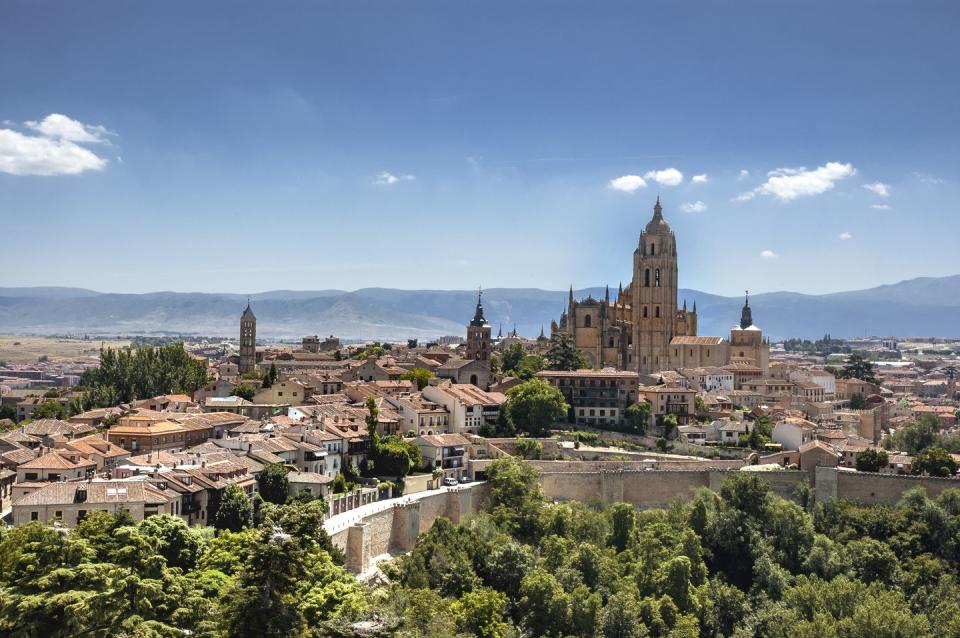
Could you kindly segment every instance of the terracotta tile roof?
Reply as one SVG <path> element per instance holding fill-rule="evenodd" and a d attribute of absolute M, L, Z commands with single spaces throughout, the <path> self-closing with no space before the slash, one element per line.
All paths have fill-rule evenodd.
<path fill-rule="evenodd" d="M 111 481 L 95 482 L 83 481 L 81 482 L 56 482 L 29 493 L 16 502 L 16 506 L 52 505 L 86 503 L 94 505 L 101 504 L 141 502 L 160 505 L 168 503 L 171 499 L 160 490 L 144 481 Z M 77 497 L 80 489 L 85 489 L 85 498 Z"/>
<path fill-rule="evenodd" d="M 70 470 L 88 467 L 94 467 L 97 465 L 92 461 L 80 458 L 75 463 L 59 452 L 50 452 L 20 465 L 17 469 L 55 469 Z"/>
<path fill-rule="evenodd" d="M 109 428 L 110 435 L 159 435 L 181 433 L 187 431 L 182 424 L 172 421 L 160 421 L 155 423 L 140 425 L 114 425 Z"/>
<path fill-rule="evenodd" d="M 36 452 L 31 449 L 16 449 L 0 454 L 0 458 L 4 463 L 19 466 L 24 463 L 28 462 L 32 459 L 36 458 Z"/>
<path fill-rule="evenodd" d="M 434 435 L 421 435 L 414 441 L 423 441 L 434 447 L 464 446 L 469 445 L 469 441 L 460 434 L 436 434 Z"/>
<path fill-rule="evenodd" d="M 671 341 L 671 345 L 720 345 L 723 341 L 722 337 L 716 336 L 674 336 Z"/>

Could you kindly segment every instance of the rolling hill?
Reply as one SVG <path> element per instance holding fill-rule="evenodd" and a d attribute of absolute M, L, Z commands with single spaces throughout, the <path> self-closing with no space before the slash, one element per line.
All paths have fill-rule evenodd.
<path fill-rule="evenodd" d="M 0 288 L 0 334 L 89 334 L 93 335 L 176 334 L 235 335 L 247 296 L 236 294 L 161 292 L 138 294 L 102 293 L 86 289 L 55 287 L 13 288 Z M 350 339 L 379 339 L 430 338 L 445 335 L 461 335 L 474 310 L 475 291 L 407 290 L 368 288 L 359 290 L 273 291 L 250 295 L 258 321 L 258 336 L 269 338 L 296 338 L 308 334 L 333 334 Z M 754 319 L 772 338 L 834 336 L 850 337 L 867 335 L 960 337 L 960 275 L 940 278 L 919 278 L 869 289 L 821 295 L 779 292 L 751 296 Z M 521 334 L 534 337 L 565 309 L 568 291 L 498 288 L 483 291 L 486 316 L 497 332 L 501 323 L 505 333 L 515 325 Z M 725 335 L 738 319 L 743 299 L 681 288 L 680 297 L 692 305 L 696 301 L 700 317 L 699 334 Z M 602 287 L 575 291 L 576 296 L 603 295 Z"/>

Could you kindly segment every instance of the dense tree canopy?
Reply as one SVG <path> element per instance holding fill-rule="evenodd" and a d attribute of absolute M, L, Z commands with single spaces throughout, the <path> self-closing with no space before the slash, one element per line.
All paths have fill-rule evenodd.
<path fill-rule="evenodd" d="M 84 410 L 96 407 L 106 407 L 135 400 L 173 393 L 189 395 L 207 383 L 207 371 L 203 362 L 187 353 L 182 342 L 156 347 L 140 347 L 117 349 L 106 348 L 101 354 L 99 367 L 88 370 L 82 376 L 80 385 L 86 390 L 82 406 Z"/>
<path fill-rule="evenodd" d="M 569 407 L 566 403 L 561 392 L 547 381 L 540 379 L 532 379 L 508 390 L 508 401 L 505 409 L 508 410 L 510 419 L 515 426 L 535 437 L 544 435 L 553 423 L 565 417 Z"/>
<path fill-rule="evenodd" d="M 553 370 L 568 371 L 589 368 L 588 364 L 581 353 L 575 347 L 572 336 L 565 332 L 557 332 L 552 335 L 550 339 L 550 344 L 546 356 L 549 365 L 549 369 Z"/>
<path fill-rule="evenodd" d="M 403 380 L 409 380 L 417 382 L 417 389 L 422 390 L 429 384 L 429 380 L 435 376 L 431 371 L 424 368 L 417 367 L 402 374 L 400 378 Z"/>
<path fill-rule="evenodd" d="M 596 638 L 600 637 L 737 638 L 918 638 L 960 636 L 960 490 L 948 489 L 932 500 L 918 487 L 891 506 L 869 506 L 837 500 L 815 506 L 798 490 L 799 503 L 776 496 L 758 473 L 733 473 L 717 492 L 703 489 L 665 509 L 639 511 L 627 504 L 549 503 L 544 498 L 535 469 L 520 460 L 505 457 L 488 466 L 489 494 L 485 509 L 457 524 L 440 517 L 408 554 L 383 567 L 385 579 L 364 586 L 339 567 L 343 557 L 323 531 L 323 504 L 263 504 L 259 524 L 237 532 L 190 529 L 179 519 L 159 515 L 137 525 L 128 517 L 95 512 L 69 533 L 35 523 L 0 532 L 0 634 L 12 636 L 83 636 L 316 637 Z"/>

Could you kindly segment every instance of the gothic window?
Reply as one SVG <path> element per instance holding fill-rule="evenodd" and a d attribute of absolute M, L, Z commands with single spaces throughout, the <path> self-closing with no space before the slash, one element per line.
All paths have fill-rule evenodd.
<path fill-rule="evenodd" d="M 655 272 L 655 287 L 660 287 L 661 285 L 660 269 L 656 269 Z"/>
<path fill-rule="evenodd" d="M 586 315 L 584 320 L 584 324 L 587 328 L 591 327 L 591 317 L 588 313 L 588 315 Z"/>
<path fill-rule="evenodd" d="M 650 271 L 649 269 L 645 269 L 644 276 L 644 287 L 649 287 L 650 285 Z"/>
<path fill-rule="evenodd" d="M 650 254 L 651 256 L 655 254 L 655 245 L 656 244 L 652 243 L 650 245 Z"/>

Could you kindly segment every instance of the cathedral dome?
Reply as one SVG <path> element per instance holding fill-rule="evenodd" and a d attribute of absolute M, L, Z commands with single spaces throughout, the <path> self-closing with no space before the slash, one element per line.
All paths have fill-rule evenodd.
<path fill-rule="evenodd" d="M 672 231 L 669 225 L 662 216 L 662 208 L 658 197 L 654 209 L 654 214 L 652 219 L 648 223 L 645 228 L 645 232 L 649 234 L 667 234 L 672 232 Z"/>

